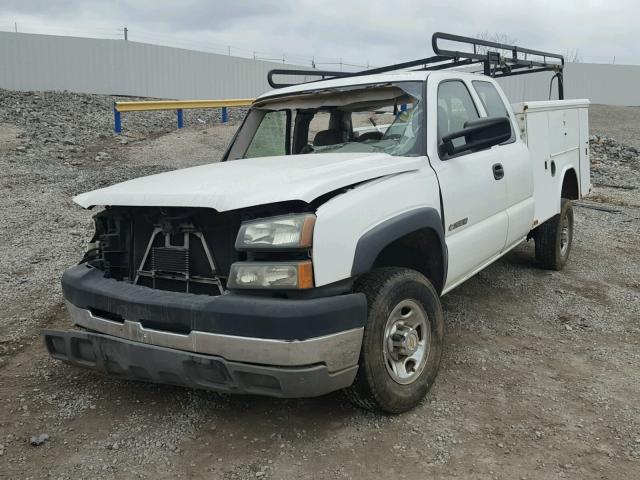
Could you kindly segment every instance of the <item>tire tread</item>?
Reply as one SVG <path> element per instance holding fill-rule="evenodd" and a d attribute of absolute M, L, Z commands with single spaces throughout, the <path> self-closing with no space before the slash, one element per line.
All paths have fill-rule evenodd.
<path fill-rule="evenodd" d="M 566 260 L 561 257 L 560 253 L 558 236 L 560 235 L 560 229 L 561 221 L 564 215 L 572 215 L 571 208 L 572 210 L 571 201 L 563 198 L 561 201 L 561 208 L 560 213 L 551 218 L 538 227 L 535 233 L 535 254 L 536 260 L 541 267 L 545 269 L 559 271 L 564 267 Z"/>

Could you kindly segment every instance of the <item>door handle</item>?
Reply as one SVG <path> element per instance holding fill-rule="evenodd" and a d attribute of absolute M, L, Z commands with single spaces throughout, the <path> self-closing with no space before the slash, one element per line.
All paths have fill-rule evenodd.
<path fill-rule="evenodd" d="M 495 179 L 498 180 L 502 179 L 504 176 L 504 169 L 502 165 L 503 164 L 498 163 L 493 165 L 492 170 L 493 168 L 493 174 Z"/>

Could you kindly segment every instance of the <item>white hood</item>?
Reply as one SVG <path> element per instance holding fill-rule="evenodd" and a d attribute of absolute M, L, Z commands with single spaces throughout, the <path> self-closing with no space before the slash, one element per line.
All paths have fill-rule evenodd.
<path fill-rule="evenodd" d="M 204 207 L 222 211 L 289 200 L 299 200 L 310 202 L 322 195 L 342 187 L 379 177 L 418 169 L 425 165 L 425 157 L 397 157 L 382 153 L 328 153 L 290 156 L 265 157 L 210 164 L 139 178 L 78 195 L 73 200 L 86 209 L 96 205 Z"/>

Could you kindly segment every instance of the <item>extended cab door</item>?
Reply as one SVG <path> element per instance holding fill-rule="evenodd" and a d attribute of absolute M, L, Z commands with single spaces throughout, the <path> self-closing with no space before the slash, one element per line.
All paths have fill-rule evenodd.
<path fill-rule="evenodd" d="M 428 151 L 430 162 L 438 177 L 442 196 L 444 224 L 448 253 L 448 273 L 445 289 L 463 281 L 503 251 L 508 231 L 508 220 L 506 211 L 507 191 L 501 155 L 495 151 L 501 146 L 477 152 L 466 152 L 449 158 L 439 156 L 438 147 L 443 136 L 463 128 L 466 121 L 480 118 L 480 110 L 471 93 L 473 87 L 463 79 L 443 78 L 437 74 L 430 74 L 428 81 Z"/>
<path fill-rule="evenodd" d="M 509 118 L 512 126 L 512 134 L 510 139 L 492 150 L 503 166 L 504 176 L 507 192 L 505 207 L 508 219 L 508 231 L 505 249 L 509 248 L 523 239 L 531 229 L 535 211 L 535 203 L 533 195 L 533 168 L 529 151 L 524 142 L 519 138 L 516 120 L 503 92 L 490 79 L 484 80 L 472 80 L 471 84 L 479 100 L 479 106 L 484 110 L 482 117 L 500 117 L 505 116 Z"/>

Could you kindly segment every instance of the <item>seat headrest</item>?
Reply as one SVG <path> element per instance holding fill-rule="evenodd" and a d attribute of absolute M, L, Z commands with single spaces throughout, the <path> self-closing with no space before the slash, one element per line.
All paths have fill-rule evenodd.
<path fill-rule="evenodd" d="M 324 146 L 337 144 L 342 142 L 341 134 L 339 130 L 333 129 L 329 129 L 327 130 L 319 131 L 315 136 L 313 142 L 313 146 Z"/>

